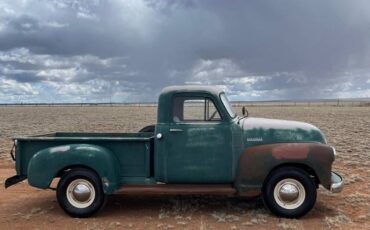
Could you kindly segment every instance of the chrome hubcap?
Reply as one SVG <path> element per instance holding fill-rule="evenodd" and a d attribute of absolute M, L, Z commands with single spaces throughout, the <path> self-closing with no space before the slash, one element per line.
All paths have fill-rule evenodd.
<path fill-rule="evenodd" d="M 284 179 L 277 183 L 274 189 L 274 198 L 277 204 L 283 208 L 288 209 L 295 209 L 302 205 L 305 199 L 306 195 L 305 189 L 301 183 L 295 179 L 287 178 L 288 179 Z"/>
<path fill-rule="evenodd" d="M 95 198 L 95 191 L 94 187 L 88 180 L 82 179 L 76 179 L 69 184 L 66 191 L 67 200 L 68 200 L 70 204 L 77 208 L 85 208 L 91 205 L 93 202 Z"/>
<path fill-rule="evenodd" d="M 279 195 L 282 200 L 286 202 L 292 202 L 298 198 L 299 194 L 298 188 L 295 185 L 291 184 L 285 184 L 280 188 L 279 193 Z"/>
<path fill-rule="evenodd" d="M 75 186 L 72 192 L 73 198 L 78 201 L 80 202 L 84 202 L 88 200 L 89 199 L 91 195 L 91 191 L 90 191 L 89 187 L 84 184 L 77 184 L 79 185 Z"/>

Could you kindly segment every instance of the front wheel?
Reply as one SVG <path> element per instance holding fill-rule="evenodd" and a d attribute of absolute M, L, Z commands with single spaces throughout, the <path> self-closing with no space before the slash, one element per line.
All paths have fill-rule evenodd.
<path fill-rule="evenodd" d="M 317 194 L 315 183 L 308 173 L 299 168 L 293 167 L 285 167 L 274 171 L 266 181 L 263 188 L 263 200 L 268 209 L 273 213 L 278 216 L 289 218 L 298 218 L 304 215 L 312 209 L 315 203 Z"/>
<path fill-rule="evenodd" d="M 58 202 L 59 204 L 66 213 L 73 217 L 78 217 L 82 218 L 91 216 L 101 209 L 104 205 L 106 200 L 106 196 L 104 193 L 101 181 L 98 176 L 94 171 L 82 168 L 77 168 L 69 171 L 62 177 L 58 184 L 56 193 Z"/>

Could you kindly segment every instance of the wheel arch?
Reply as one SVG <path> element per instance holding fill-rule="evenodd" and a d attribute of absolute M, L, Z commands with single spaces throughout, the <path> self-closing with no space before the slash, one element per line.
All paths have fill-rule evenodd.
<path fill-rule="evenodd" d="M 330 146 L 318 143 L 278 143 L 274 144 L 259 145 L 247 148 L 241 153 L 236 171 L 236 175 L 234 184 L 239 194 L 247 196 L 255 196 L 261 194 L 261 189 L 265 180 L 271 172 L 280 167 L 289 166 L 295 166 L 301 168 L 316 178 L 315 181 L 317 184 L 321 184 L 326 188 L 330 188 L 331 180 L 331 166 L 334 159 L 333 150 Z"/>
<path fill-rule="evenodd" d="M 283 168 L 293 167 L 294 168 L 298 168 L 303 170 L 311 176 L 312 176 L 316 185 L 316 187 L 318 187 L 320 183 L 320 180 L 315 171 L 312 167 L 304 163 L 290 162 L 286 162 L 288 163 L 282 163 L 277 165 L 270 170 L 265 179 L 263 183 L 263 187 L 264 186 L 266 181 L 267 181 L 267 178 L 271 176 L 274 172 Z"/>
<path fill-rule="evenodd" d="M 82 164 L 76 164 L 74 165 L 69 165 L 59 170 L 56 174 L 54 178 L 57 177 L 61 177 L 69 171 L 75 169 L 81 168 L 93 171 L 95 173 L 98 175 L 99 175 L 97 171 L 90 167 Z"/>
<path fill-rule="evenodd" d="M 66 170 L 78 167 L 86 168 L 96 172 L 101 179 L 103 184 L 104 193 L 110 194 L 118 188 L 119 183 L 120 167 L 118 161 L 109 149 L 98 145 L 86 144 L 70 144 L 68 145 L 62 145 L 44 149 L 36 153 L 30 160 L 27 172 L 28 180 L 29 184 L 32 186 L 44 189 L 49 187 L 53 179 L 62 175 Z"/>

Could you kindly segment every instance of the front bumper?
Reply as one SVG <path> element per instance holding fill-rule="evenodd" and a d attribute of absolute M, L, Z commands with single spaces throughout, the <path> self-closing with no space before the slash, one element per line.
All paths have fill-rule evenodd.
<path fill-rule="evenodd" d="M 343 180 L 341 176 L 335 172 L 331 172 L 331 182 L 332 180 L 330 190 L 333 193 L 338 193 L 342 191 L 343 187 Z"/>

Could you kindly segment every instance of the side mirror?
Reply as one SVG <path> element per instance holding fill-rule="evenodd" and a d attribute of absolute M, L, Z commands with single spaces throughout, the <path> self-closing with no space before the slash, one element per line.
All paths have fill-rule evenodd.
<path fill-rule="evenodd" d="M 243 106 L 242 109 L 242 115 L 246 117 L 248 117 L 248 112 L 245 106 Z"/>

